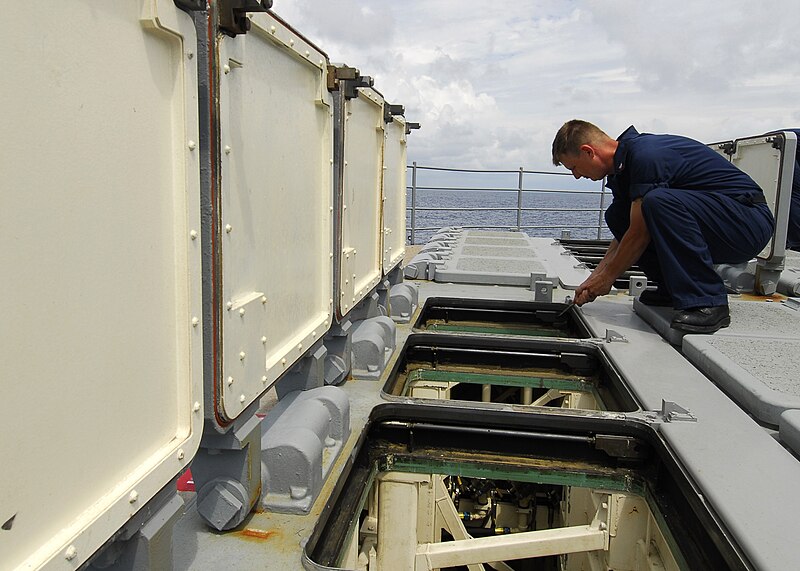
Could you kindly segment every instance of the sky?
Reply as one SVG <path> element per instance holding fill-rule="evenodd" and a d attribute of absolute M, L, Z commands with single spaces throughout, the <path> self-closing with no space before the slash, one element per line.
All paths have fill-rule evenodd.
<path fill-rule="evenodd" d="M 575 117 L 593 122 L 614 138 L 632 123 L 641 132 L 682 134 L 707 143 L 760 134 L 770 130 L 800 126 L 800 0 L 573 0 L 496 0 L 490 3 L 471 0 L 408 0 L 401 2 L 370 0 L 274 0 L 273 10 L 325 51 L 333 63 L 346 63 L 375 78 L 375 86 L 389 102 L 405 105 L 406 118 L 423 126 L 408 137 L 408 159 L 421 165 L 483 169 L 553 170 L 550 152 L 554 132 L 566 121 Z"/>

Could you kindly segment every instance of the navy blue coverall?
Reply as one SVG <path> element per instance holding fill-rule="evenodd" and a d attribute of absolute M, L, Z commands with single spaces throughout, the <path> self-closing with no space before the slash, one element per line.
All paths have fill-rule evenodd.
<path fill-rule="evenodd" d="M 631 201 L 642 198 L 642 212 L 651 240 L 638 262 L 644 273 L 670 295 L 675 309 L 728 305 L 724 282 L 713 269 L 712 264 L 745 262 L 758 255 L 774 232 L 774 220 L 760 188 L 749 176 L 704 144 L 685 137 L 669 135 L 639 134 L 632 125 L 618 139 L 619 145 L 614 156 L 614 173 L 608 176 L 607 185 L 613 192 L 613 200 L 605 215 L 607 225 L 616 239 L 621 241 L 630 224 Z"/>

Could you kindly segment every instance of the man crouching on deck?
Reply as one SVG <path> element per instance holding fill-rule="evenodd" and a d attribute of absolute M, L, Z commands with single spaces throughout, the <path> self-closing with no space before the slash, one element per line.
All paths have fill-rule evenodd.
<path fill-rule="evenodd" d="M 614 199 L 605 214 L 605 220 L 614 237 L 602 261 L 576 291 L 575 304 L 582 305 L 608 293 L 616 279 L 633 264 L 638 264 L 648 278 L 659 283 L 658 291 L 644 291 L 639 300 L 644 304 L 670 306 L 678 310 L 670 325 L 675 329 L 696 333 L 712 333 L 730 324 L 726 288 L 711 264 L 746 262 L 756 256 L 768 242 L 774 230 L 774 221 L 761 189 L 749 176 L 704 144 L 682 136 L 641 134 L 631 125 L 616 141 L 591 123 L 573 119 L 561 126 L 553 142 L 552 156 L 555 166 L 563 165 L 578 179 L 583 177 L 598 181 L 606 177 Z"/>

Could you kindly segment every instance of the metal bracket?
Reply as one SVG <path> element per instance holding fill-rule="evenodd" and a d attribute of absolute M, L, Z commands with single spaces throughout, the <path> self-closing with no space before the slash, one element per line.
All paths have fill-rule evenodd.
<path fill-rule="evenodd" d="M 338 66 L 328 65 L 328 83 L 327 87 L 329 91 L 337 91 L 341 90 L 346 99 L 352 99 L 358 96 L 357 88 L 370 87 L 374 86 L 374 79 L 369 76 L 362 76 L 358 69 L 346 65 Z"/>
<path fill-rule="evenodd" d="M 629 284 L 629 295 L 636 297 L 640 296 L 646 289 L 648 284 L 647 276 L 643 276 L 635 275 L 630 277 Z"/>
<path fill-rule="evenodd" d="M 407 122 L 406 125 L 406 134 L 410 134 L 411 130 L 417 130 L 421 128 L 421 124 L 417 122 Z"/>
<path fill-rule="evenodd" d="M 723 143 L 720 145 L 720 149 L 727 155 L 733 155 L 736 151 L 736 144 L 733 140 L 729 142 Z"/>
<path fill-rule="evenodd" d="M 678 421 L 691 422 L 696 422 L 697 418 L 686 409 L 674 402 L 662 399 L 662 407 L 660 413 L 661 418 L 665 423 Z"/>
<path fill-rule="evenodd" d="M 627 343 L 628 341 L 624 336 L 615 331 L 610 329 L 606 329 L 604 340 L 607 343 L 618 342 L 622 342 Z"/>
<path fill-rule="evenodd" d="M 384 123 L 391 123 L 394 115 L 403 116 L 405 111 L 403 105 L 386 103 L 384 106 Z"/>
<path fill-rule="evenodd" d="M 251 25 L 250 20 L 246 17 L 247 12 L 267 12 L 272 6 L 273 0 L 219 0 L 217 4 L 219 16 L 219 29 L 225 34 L 231 37 L 241 34 L 246 34 L 250 29 Z"/>
<path fill-rule="evenodd" d="M 553 284 L 551 282 L 542 280 L 534 282 L 535 292 L 535 301 L 540 302 L 552 303 L 553 288 Z"/>

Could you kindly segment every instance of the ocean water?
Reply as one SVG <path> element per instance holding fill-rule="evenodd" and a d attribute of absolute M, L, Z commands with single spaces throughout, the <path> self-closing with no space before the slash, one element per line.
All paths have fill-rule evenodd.
<path fill-rule="evenodd" d="M 473 227 L 489 229 L 517 230 L 519 172 L 464 172 L 440 171 L 417 168 L 416 192 L 412 193 L 413 170 L 409 168 L 408 177 L 407 206 L 411 206 L 414 193 L 417 208 L 413 243 L 423 244 L 440 228 L 450 226 Z M 602 187 L 600 182 L 578 181 L 561 173 L 523 173 L 522 207 L 538 210 L 521 212 L 521 230 L 534 237 L 561 237 L 561 229 L 570 229 L 570 237 L 584 239 L 611 238 L 600 213 L 611 201 L 610 193 L 601 194 Z M 407 241 L 411 245 L 411 210 L 407 214 Z M 468 210 L 420 210 L 420 208 L 460 208 Z"/>

